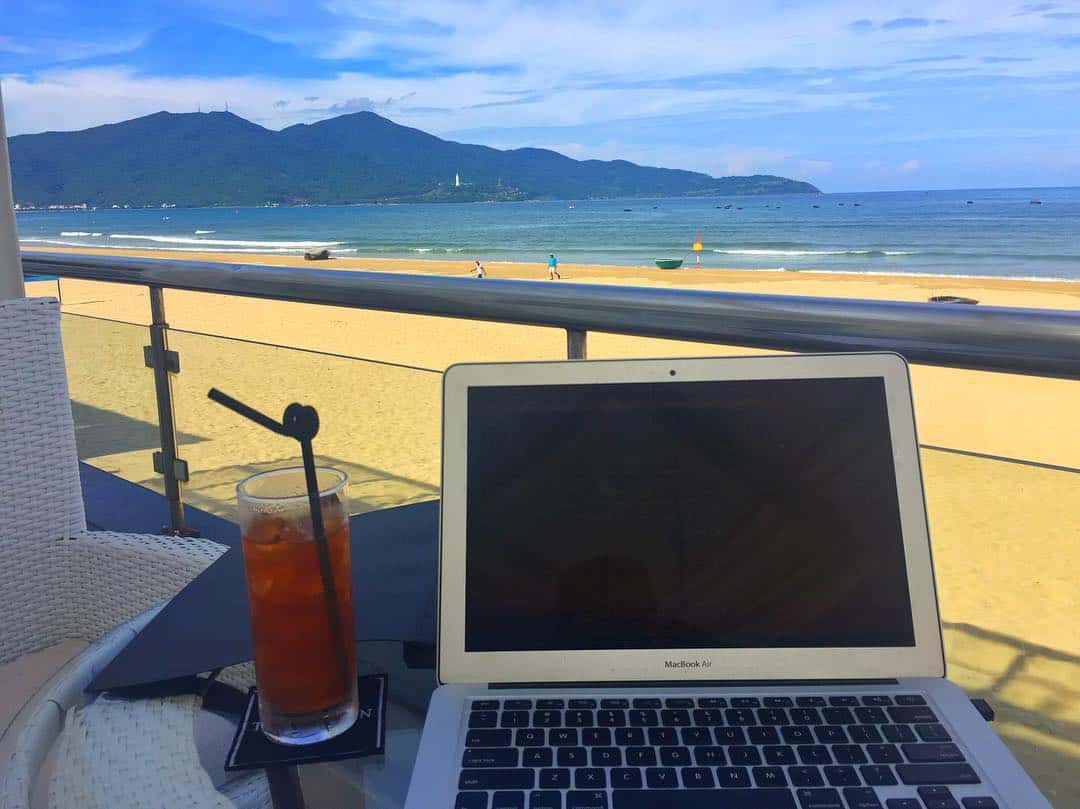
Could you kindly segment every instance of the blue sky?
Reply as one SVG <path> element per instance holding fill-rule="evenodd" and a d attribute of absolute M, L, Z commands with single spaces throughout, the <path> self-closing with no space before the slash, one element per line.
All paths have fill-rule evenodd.
<path fill-rule="evenodd" d="M 370 0 L 94 0 L 0 0 L 0 70 L 9 134 L 82 128 L 166 109 L 176 112 L 227 108 L 270 129 L 364 109 L 447 138 L 501 147 L 546 146 L 578 158 L 625 158 L 639 163 L 701 170 L 713 174 L 773 173 L 805 179 L 831 191 L 1013 186 L 1080 185 L 1080 2 L 969 1 L 913 2 L 833 2 L 692 0 L 575 2 L 559 0 Z"/>

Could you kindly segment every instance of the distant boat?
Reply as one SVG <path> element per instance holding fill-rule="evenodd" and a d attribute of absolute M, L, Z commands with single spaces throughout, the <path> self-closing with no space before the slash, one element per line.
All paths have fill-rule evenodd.
<path fill-rule="evenodd" d="M 626 212 L 630 212 L 633 210 L 630 208 L 624 208 L 623 211 Z"/>
<path fill-rule="evenodd" d="M 681 267 L 683 263 L 683 260 L 678 258 L 659 258 L 654 260 L 658 268 L 663 269 L 675 269 Z"/>
<path fill-rule="evenodd" d="M 575 209 L 576 206 L 572 203 L 568 205 L 568 209 Z"/>
<path fill-rule="evenodd" d="M 162 219 L 163 222 L 166 222 L 171 220 L 172 219 L 168 216 L 163 216 Z"/>
<path fill-rule="evenodd" d="M 1037 199 L 1033 199 L 1029 201 L 1030 206 L 1031 205 L 1040 205 L 1042 204 L 1041 200 Z"/>
<path fill-rule="evenodd" d="M 853 203 L 853 207 L 860 207 L 861 204 L 859 203 Z"/>
<path fill-rule="evenodd" d="M 975 203 L 971 200 L 966 200 L 966 204 L 969 205 L 971 205 Z"/>
<path fill-rule="evenodd" d="M 820 205 L 816 204 L 813 204 L 812 207 L 813 208 L 818 209 L 816 208 L 820 208 Z"/>

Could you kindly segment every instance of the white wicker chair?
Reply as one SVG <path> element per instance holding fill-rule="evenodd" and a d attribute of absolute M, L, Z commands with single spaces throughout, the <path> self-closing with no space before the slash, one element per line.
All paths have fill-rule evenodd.
<path fill-rule="evenodd" d="M 64 763 L 90 768 L 85 752 L 94 735 L 98 782 L 81 790 L 70 769 L 55 772 L 49 791 L 50 806 L 161 806 L 178 795 L 146 794 L 135 800 L 142 779 L 162 780 L 153 758 L 156 741 L 139 737 L 196 710 L 195 698 L 127 703 L 108 712 L 108 702 L 100 700 L 82 711 L 82 689 L 98 666 L 105 664 L 148 616 L 101 640 L 103 634 L 171 597 L 224 551 L 224 546 L 207 540 L 87 531 L 60 333 L 58 301 L 51 298 L 0 300 L 0 664 L 67 639 L 99 640 L 83 652 L 48 691 L 22 709 L 23 726 L 2 776 L 0 808 L 28 807 L 32 783 L 53 743 L 69 728 L 60 743 Z M 219 806 L 222 797 L 209 784 L 196 778 L 183 795 L 189 806 Z M 266 793 L 259 780 L 238 781 L 235 797 L 243 804 L 264 803 Z M 136 736 L 117 740 L 116 756 L 101 750 L 101 735 L 119 731 L 124 723 Z M 184 750 L 168 753 L 187 756 L 199 776 L 194 740 L 179 734 Z M 102 783 L 128 781 L 130 789 L 111 800 Z M 139 746 L 140 757 L 131 757 L 131 744 Z M 94 789 L 106 797 L 103 805 L 94 796 Z"/>

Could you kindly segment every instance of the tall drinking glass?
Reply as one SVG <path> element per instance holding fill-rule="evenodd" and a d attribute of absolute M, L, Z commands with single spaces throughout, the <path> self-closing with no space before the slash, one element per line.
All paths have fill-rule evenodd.
<path fill-rule="evenodd" d="M 314 536 L 303 467 L 295 467 L 261 473 L 243 480 L 237 487 L 240 526 L 248 592 L 261 725 L 264 733 L 275 742 L 299 746 L 332 738 L 351 727 L 357 716 L 357 686 L 348 517 L 345 489 L 347 474 L 331 468 L 317 468 L 319 495 L 327 542 L 334 597 L 324 587 L 319 551 Z"/>

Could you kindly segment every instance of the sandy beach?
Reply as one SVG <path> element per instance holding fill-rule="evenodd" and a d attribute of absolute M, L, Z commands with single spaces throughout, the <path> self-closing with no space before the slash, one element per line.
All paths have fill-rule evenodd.
<path fill-rule="evenodd" d="M 1000 715 L 996 726 L 1056 806 L 1080 806 L 1080 685 L 1080 593 L 1075 570 L 1080 569 L 1080 382 L 925 367 L 911 368 L 938 586 L 951 678 L 974 694 L 988 695 Z M 171 346 L 181 354 L 181 373 L 173 381 L 182 454 L 193 470 L 186 501 L 213 512 L 230 514 L 235 481 L 253 471 L 292 461 L 293 447 L 275 442 L 206 400 L 205 390 L 215 385 L 273 413 L 295 398 L 317 405 L 325 423 L 316 445 L 323 458 L 351 472 L 354 512 L 428 499 L 438 496 L 441 370 L 455 361 L 565 359 L 565 333 L 556 330 L 169 291 L 165 294 Z M 157 438 L 151 378 L 141 355 L 149 309 L 145 288 L 63 280 L 64 336 L 81 456 L 95 465 L 152 488 L 160 488 L 149 459 Z M 726 291 L 910 301 L 946 294 L 976 298 L 982 304 L 1080 310 L 1080 283 L 1005 279 L 646 268 L 562 265 L 562 282 L 549 282 L 541 261 L 534 264 L 490 263 L 476 291 L 503 278 L 567 284 L 649 285 Z M 468 277 L 472 262 L 347 258 L 313 264 L 291 256 L 130 251 L 146 257 Z M 589 333 L 589 357 L 701 356 L 765 353 L 734 347 Z M 29 283 L 30 294 L 57 294 L 57 282 Z M 119 256 L 128 251 L 80 249 L 74 252 Z"/>

